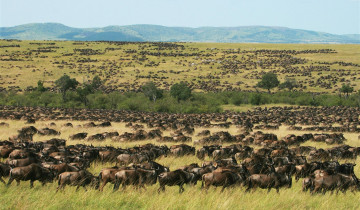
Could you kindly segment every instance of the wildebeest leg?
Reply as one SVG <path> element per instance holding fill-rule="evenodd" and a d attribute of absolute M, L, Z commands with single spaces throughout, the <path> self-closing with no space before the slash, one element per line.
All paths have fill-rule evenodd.
<path fill-rule="evenodd" d="M 160 191 L 165 191 L 165 185 L 160 185 L 159 190 L 158 188 L 158 193 L 160 193 Z"/>
<path fill-rule="evenodd" d="M 30 188 L 34 188 L 33 187 L 34 180 L 30 180 Z M 19 183 L 19 182 L 18 181 L 18 183 Z"/>
<path fill-rule="evenodd" d="M 5 184 L 6 184 L 4 180 L 0 177 L 0 181 Z"/>
<path fill-rule="evenodd" d="M 81 185 L 77 185 L 76 191 L 78 191 Z"/>
<path fill-rule="evenodd" d="M 122 185 L 122 190 L 123 192 L 126 188 L 126 186 L 125 181 Z"/>
<path fill-rule="evenodd" d="M 228 182 L 228 180 L 226 180 L 222 188 L 221 192 L 223 192 L 226 187 L 230 186 Z"/>
<path fill-rule="evenodd" d="M 11 186 L 10 185 L 13 181 L 14 180 L 10 175 L 10 178 L 7 184 L 7 186 Z"/>
<path fill-rule="evenodd" d="M 57 189 L 56 190 L 56 194 L 58 192 L 61 187 L 61 185 L 58 185 Z"/>
<path fill-rule="evenodd" d="M 179 193 L 185 192 L 184 191 L 183 184 L 185 183 L 183 183 L 179 185 Z"/>
<path fill-rule="evenodd" d="M 271 190 L 271 187 L 269 187 L 267 192 L 268 194 Z"/>
<path fill-rule="evenodd" d="M 223 192 L 224 190 L 227 186 L 226 184 L 224 185 L 223 186 L 220 192 Z"/>
<path fill-rule="evenodd" d="M 117 191 L 119 187 L 120 183 L 116 181 L 114 184 L 113 192 Z M 102 191 L 102 188 L 101 189 L 100 191 Z M 102 187 L 104 187 L 102 186 Z"/>
<path fill-rule="evenodd" d="M 279 187 L 276 188 L 277 193 L 279 193 Z"/>
<path fill-rule="evenodd" d="M 99 191 L 103 191 L 104 186 L 107 184 L 107 180 L 105 180 L 101 185 L 99 189 Z"/>
<path fill-rule="evenodd" d="M 252 184 L 251 180 L 248 180 L 248 186 L 246 190 L 245 191 L 245 192 L 249 192 L 252 186 Z"/>

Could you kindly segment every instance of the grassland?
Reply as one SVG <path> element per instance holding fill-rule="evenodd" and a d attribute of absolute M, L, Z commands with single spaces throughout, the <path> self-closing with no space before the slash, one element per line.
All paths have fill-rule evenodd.
<path fill-rule="evenodd" d="M 157 193 L 158 185 L 147 186 L 145 190 L 136 190 L 129 187 L 124 191 L 112 192 L 112 185 L 108 184 L 102 192 L 80 189 L 77 193 L 74 187 L 66 187 L 65 191 L 56 193 L 57 182 L 42 187 L 37 181 L 34 188 L 30 190 L 28 182 L 22 182 L 19 187 L 14 183 L 8 188 L 0 183 L 0 209 L 360 209 L 360 192 L 335 195 L 312 195 L 301 191 L 301 180 L 297 183 L 293 181 L 293 187 L 289 189 L 281 189 L 278 195 L 274 190 L 269 193 L 260 189 L 250 193 L 245 193 L 244 187 L 236 187 L 228 189 L 221 193 L 219 189 L 211 187 L 207 193 L 200 189 L 200 184 L 193 186 L 186 186 L 183 194 L 178 194 L 178 187 L 167 187 L 166 193 Z M 56 126 L 51 127 L 62 132 L 58 137 L 67 139 L 69 135 L 78 132 L 87 132 L 91 134 L 108 131 L 117 131 L 121 133 L 131 130 L 122 123 L 113 123 L 112 128 L 80 128 L 75 126 L 87 123 L 83 121 L 72 121 L 74 128 L 61 126 L 67 121 L 55 121 Z M 169 166 L 171 170 L 190 163 L 202 163 L 194 156 L 187 156 L 179 158 L 169 156 L 158 159 L 159 163 Z M 102 142 L 68 141 L 67 144 L 85 143 L 97 146 L 111 145 L 124 148 L 147 143 L 159 144 L 154 140 L 120 143 L 108 139 Z M 0 128 L 0 139 L 6 139 L 11 135 L 16 134 L 16 130 L 26 125 L 24 121 L 17 121 L 3 120 L 10 124 L 9 128 Z M 277 134 L 280 138 L 290 133 L 299 135 L 305 133 L 304 131 L 289 131 L 283 126 L 278 130 L 266 131 Z M 348 145 L 360 146 L 360 142 L 357 138 L 358 134 L 350 133 L 344 133 Z M 113 165 L 108 163 L 103 165 L 97 162 L 91 165 L 90 171 L 97 175 L 101 169 Z M 52 121 L 37 121 L 35 127 L 40 128 L 48 126 Z M 304 144 L 324 148 L 331 146 L 321 143 L 308 142 Z M 233 126 L 226 130 L 234 135 L 240 132 L 237 128 Z M 355 173 L 360 176 L 360 162 L 357 158 L 356 162 Z M 42 141 L 51 138 L 35 135 L 33 140 Z M 195 134 L 204 128 L 196 127 Z M 225 129 L 213 128 L 211 132 Z M 163 134 L 169 136 L 169 130 Z M 200 137 L 193 136 L 194 141 Z"/>
<path fill-rule="evenodd" d="M 106 81 L 106 85 L 111 89 L 136 90 L 145 82 L 153 81 L 166 90 L 173 84 L 180 81 L 187 81 L 196 91 L 208 91 L 230 89 L 255 90 L 255 85 L 261 77 L 262 73 L 271 71 L 277 73 L 280 80 L 284 81 L 285 77 L 294 77 L 301 85 L 300 90 L 315 92 L 337 93 L 338 88 L 344 83 L 350 83 L 356 90 L 360 89 L 359 75 L 360 67 L 360 45 L 289 44 L 236 44 L 214 43 L 146 43 L 96 42 L 50 41 L 18 41 L 0 40 L 0 87 L 13 90 L 25 89 L 30 86 L 36 86 L 38 80 L 44 81 L 46 87 L 52 87 L 54 81 L 65 73 L 82 83 L 98 75 Z M 321 50 L 323 49 L 331 49 L 333 53 L 306 52 L 306 50 Z M 298 63 L 288 63 L 289 59 L 306 59 Z M 282 50 L 294 50 L 298 53 L 279 52 Z M 258 50 L 271 50 L 262 53 Z"/>
<path fill-rule="evenodd" d="M 228 89 L 253 91 L 263 72 L 275 71 L 282 82 L 286 77 L 294 77 L 302 86 L 296 90 L 316 92 L 336 93 L 343 83 L 350 83 L 356 91 L 360 89 L 360 45 L 278 44 L 233 44 L 211 43 L 139 43 L 48 41 L 18 41 L 0 40 L 0 87 L 10 90 L 23 90 L 30 86 L 36 86 L 38 80 L 44 81 L 46 87 L 53 87 L 53 82 L 65 73 L 83 83 L 99 74 L 109 89 L 129 91 L 138 89 L 144 82 L 153 81 L 161 88 L 167 89 L 173 84 L 180 81 L 187 81 L 195 91 L 203 92 Z M 157 194 L 158 185 L 149 186 L 144 190 L 135 190 L 130 187 L 124 191 L 113 193 L 110 183 L 102 193 L 94 190 L 85 191 L 81 188 L 77 193 L 73 187 L 67 187 L 64 192 L 55 193 L 57 183 L 48 184 L 44 188 L 37 181 L 34 188 L 30 190 L 28 182 L 23 182 L 19 187 L 14 184 L 8 188 L 0 183 L 0 209 L 162 209 L 360 209 L 360 192 L 335 195 L 312 195 L 301 191 L 301 182 L 294 183 L 291 189 L 281 189 L 279 195 L 274 191 L 268 193 L 260 189 L 250 193 L 245 193 L 242 187 L 231 188 L 220 194 L 220 189 L 211 188 L 207 193 L 202 191 L 199 184 L 195 186 L 186 186 L 184 194 L 178 194 L 178 187 L 168 187 L 165 193 Z M 55 121 L 56 126 L 51 127 L 61 132 L 60 138 L 68 139 L 69 135 L 80 132 L 86 132 L 90 135 L 106 131 L 131 132 L 130 128 L 126 128 L 124 123 L 113 123 L 111 128 L 86 128 L 76 127 L 87 122 L 73 121 L 74 128 L 62 127 L 65 121 Z M 194 156 L 187 156 L 179 158 L 169 156 L 155 160 L 173 170 L 181 166 L 192 163 L 202 163 Z M 131 142 L 115 142 L 108 139 L 100 142 L 68 141 L 68 145 L 82 143 L 97 146 L 111 145 L 124 148 L 147 143 L 160 144 L 154 140 Z M 0 139 L 4 140 L 15 134 L 17 130 L 25 125 L 24 121 L 15 121 L 5 120 L 11 127 L 0 127 Z M 360 142 L 356 133 L 343 133 L 350 146 L 360 146 Z M 268 131 L 282 137 L 288 134 L 303 134 L 305 131 L 289 131 L 283 126 L 278 130 Z M 240 107 L 229 104 L 221 106 L 225 110 L 246 111 L 254 107 L 249 105 Z M 89 170 L 97 175 L 101 169 L 112 165 L 97 163 L 92 164 Z M 320 50 L 331 49 L 333 53 L 305 53 L 305 50 Z M 49 127 L 50 121 L 37 121 L 35 125 L 38 128 Z M 304 144 L 323 148 L 330 147 L 321 143 L 308 142 Z M 241 132 L 232 125 L 227 131 L 234 135 Z M 355 173 L 360 176 L 360 161 L 356 160 Z M 34 141 L 42 141 L 51 138 L 35 135 Z M 301 64 L 285 63 L 290 60 L 304 59 Z M 304 52 L 292 54 L 280 50 L 293 50 Z M 212 127 L 211 132 L 226 130 Z M 196 134 L 205 128 L 195 127 Z M 171 131 L 165 131 L 163 136 L 169 136 Z M 264 54 L 258 50 L 270 50 Z M 271 63 L 262 67 L 260 63 Z M 194 135 L 193 141 L 200 139 Z"/>

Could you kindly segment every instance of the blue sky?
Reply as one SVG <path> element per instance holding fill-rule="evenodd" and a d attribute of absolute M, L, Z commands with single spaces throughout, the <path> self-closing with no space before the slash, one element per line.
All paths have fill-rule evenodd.
<path fill-rule="evenodd" d="M 99 1 L 93 0 L 0 0 L 0 26 L 6 27 L 29 23 L 57 22 L 73 27 L 102 27 L 110 25 L 153 24 L 159 25 L 195 27 L 208 26 L 247 26 L 251 25 L 280 26 L 340 34 L 360 34 L 360 0 L 215 0 L 103 0 Z"/>

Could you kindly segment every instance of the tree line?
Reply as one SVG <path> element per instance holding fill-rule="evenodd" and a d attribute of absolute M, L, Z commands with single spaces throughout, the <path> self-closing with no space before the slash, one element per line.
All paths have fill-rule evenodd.
<path fill-rule="evenodd" d="M 255 105 L 274 104 L 303 105 L 301 106 L 347 106 L 360 107 L 360 92 L 353 94 L 354 90 L 350 84 L 344 84 L 340 90 L 344 95 L 319 94 L 293 91 L 297 84 L 295 79 L 286 78 L 281 84 L 274 73 L 269 73 L 264 75 L 256 86 L 267 90 L 267 92 L 252 92 L 230 91 L 201 93 L 192 91 L 190 87 L 184 82 L 177 83 L 171 86 L 169 91 L 163 90 L 158 87 L 152 82 L 148 82 L 143 85 L 140 92 L 128 92 L 124 93 L 118 92 L 105 93 L 101 91 L 104 84 L 100 77 L 96 76 L 90 81 L 81 84 L 75 79 L 68 76 L 64 75 L 54 82 L 58 92 L 51 92 L 44 86 L 42 81 L 39 81 L 35 90 L 19 94 L 10 92 L 6 93 L 0 93 L 0 105 L 27 106 L 55 107 L 76 108 L 107 109 L 114 109 L 138 111 L 178 113 L 204 113 L 219 112 L 223 111 L 223 105 L 230 105 L 239 106 L 247 104 Z M 271 89 L 277 87 L 283 91 L 271 93 Z"/>

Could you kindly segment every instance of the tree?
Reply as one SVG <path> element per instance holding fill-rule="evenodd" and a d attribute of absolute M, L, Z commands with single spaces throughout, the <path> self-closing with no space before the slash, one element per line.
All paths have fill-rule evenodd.
<path fill-rule="evenodd" d="M 280 82 L 279 81 L 276 74 L 270 72 L 265 74 L 264 74 L 261 81 L 257 83 L 257 86 L 264 89 L 267 89 L 270 94 L 270 89 L 274 88 L 278 86 Z"/>
<path fill-rule="evenodd" d="M 159 99 L 163 97 L 163 91 L 157 88 L 153 82 L 147 82 L 146 84 L 142 86 L 142 90 L 145 96 L 149 98 L 149 100 L 153 100 L 155 103 L 156 99 Z"/>
<path fill-rule="evenodd" d="M 103 82 L 103 80 L 102 82 L 99 76 L 95 76 L 92 81 L 91 84 L 91 85 L 94 90 L 98 90 L 101 86 Z"/>
<path fill-rule="evenodd" d="M 187 85 L 185 82 L 179 82 L 181 83 L 177 83 L 171 86 L 170 91 L 170 95 L 175 98 L 179 101 L 182 100 L 186 100 L 191 97 L 191 90 Z"/>
<path fill-rule="evenodd" d="M 93 89 L 92 85 L 86 84 L 85 83 L 81 89 L 81 87 L 76 89 L 76 91 L 81 101 L 82 102 L 83 102 L 85 106 L 88 106 L 88 101 L 87 96 L 92 93 L 94 92 Z"/>
<path fill-rule="evenodd" d="M 37 84 L 37 91 L 41 92 L 45 92 L 46 90 L 46 89 L 43 85 L 43 83 L 40 79 Z"/>
<path fill-rule="evenodd" d="M 349 85 L 351 84 L 343 84 L 340 90 L 340 92 L 344 93 L 344 95 L 345 93 L 347 98 L 350 92 L 351 94 L 354 90 L 354 88 Z"/>
<path fill-rule="evenodd" d="M 279 86 L 280 90 L 281 89 L 287 88 L 290 91 L 292 91 L 292 89 L 298 87 L 297 82 L 294 78 L 290 78 L 286 77 L 285 80 L 285 82 L 281 83 Z"/>
<path fill-rule="evenodd" d="M 64 75 L 57 80 L 55 82 L 56 87 L 59 89 L 62 94 L 63 100 L 65 101 L 66 92 L 70 89 L 75 89 L 79 83 L 75 78 L 73 78 L 71 79 L 68 75 Z"/>

